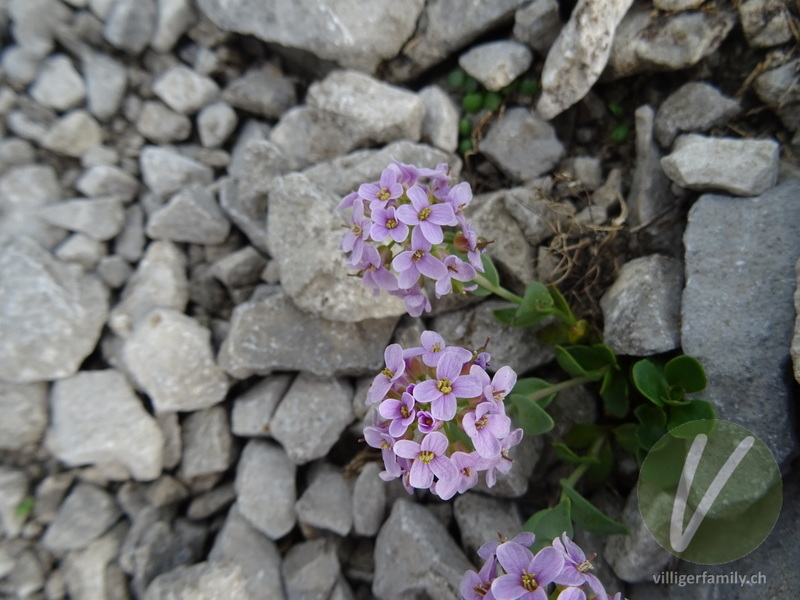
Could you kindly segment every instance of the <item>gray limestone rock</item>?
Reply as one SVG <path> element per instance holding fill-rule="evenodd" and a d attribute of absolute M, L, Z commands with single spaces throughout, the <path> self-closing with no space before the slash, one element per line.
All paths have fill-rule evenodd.
<path fill-rule="evenodd" d="M 55 518 L 58 510 L 65 496 L 75 480 L 75 475 L 73 471 L 62 471 L 62 472 L 46 476 L 37 486 L 35 492 L 35 502 L 33 512 L 34 519 L 39 523 L 46 525 L 52 522 Z"/>
<path fill-rule="evenodd" d="M 157 0 L 157 15 L 155 29 L 150 40 L 150 47 L 158 53 L 168 53 L 175 45 L 180 38 L 190 27 L 196 19 L 196 15 L 193 3 L 189 0 Z"/>
<path fill-rule="evenodd" d="M 301 373 L 294 380 L 279 404 L 270 423 L 270 431 L 272 436 L 281 443 L 292 461 L 300 465 L 325 456 L 354 418 L 351 405 L 353 390 L 345 380 L 328 377 L 320 377 Z"/>
<path fill-rule="evenodd" d="M 661 546 L 649 532 L 641 515 L 636 490 L 629 495 L 620 522 L 631 530 L 629 535 L 615 535 L 609 536 L 603 555 L 604 560 L 608 563 L 619 578 L 627 582 L 650 581 L 653 575 L 663 569 L 672 557 L 670 553 Z M 671 510 L 668 506 L 662 510 Z"/>
<path fill-rule="evenodd" d="M 106 54 L 86 52 L 82 57 L 83 74 L 85 78 L 88 107 L 91 114 L 101 121 L 107 120 L 116 114 L 120 106 L 127 87 L 128 73 L 124 66 Z"/>
<path fill-rule="evenodd" d="M 139 185 L 137 179 L 121 169 L 110 165 L 96 165 L 86 170 L 75 183 L 76 189 L 90 198 L 109 197 L 117 199 L 123 202 L 129 202 L 135 198 Z"/>
<path fill-rule="evenodd" d="M 352 497 L 351 486 L 344 476 L 340 468 L 325 462 L 321 462 L 314 465 L 308 475 L 308 486 L 294 505 L 299 522 L 305 526 L 334 532 L 340 536 L 347 536 L 351 530 L 353 525 Z"/>
<path fill-rule="evenodd" d="M 170 198 L 167 204 L 152 213 L 148 219 L 146 233 L 150 238 L 199 244 L 221 244 L 226 240 L 230 232 L 230 224 L 214 196 L 207 188 L 193 185 L 183 189 Z"/>
<path fill-rule="evenodd" d="M 377 297 L 344 267 L 345 255 L 338 249 L 345 230 L 343 217 L 336 209 L 338 198 L 316 186 L 302 174 L 292 174 L 276 180 L 270 198 L 270 207 L 267 228 L 267 244 L 271 254 L 279 265 L 282 286 L 298 308 L 325 319 L 353 322 L 397 316 L 406 312 L 403 302 L 398 298 Z M 297 214 L 303 214 L 304 218 L 297 219 Z"/>
<path fill-rule="evenodd" d="M 229 291 L 251 287 L 260 282 L 260 276 L 266 266 L 267 261 L 261 253 L 251 246 L 246 246 L 240 250 L 224 256 L 214 262 L 210 269 L 211 274 L 225 285 Z"/>
<path fill-rule="evenodd" d="M 668 177 L 679 185 L 692 189 L 718 189 L 742 196 L 755 196 L 774 186 L 777 180 L 780 145 L 772 140 L 731 139 L 727 138 L 710 138 L 694 134 L 688 134 L 678 138 L 674 146 L 672 153 L 661 159 L 661 165 Z"/>
<path fill-rule="evenodd" d="M 790 23 L 790 15 L 785 3 L 780 0 L 744 0 L 738 4 L 739 18 L 748 43 L 752 47 L 760 48 L 776 46 L 791 40 L 793 35 Z"/>
<path fill-rule="evenodd" d="M 533 57 L 527 46 L 518 42 L 507 40 L 502 40 L 481 44 L 473 47 L 459 57 L 459 65 L 470 75 L 476 79 L 487 89 L 493 91 L 498 91 L 510 83 L 522 74 L 530 67 Z"/>
<path fill-rule="evenodd" d="M 81 265 L 85 271 L 89 272 L 94 270 L 100 259 L 107 254 L 107 244 L 97 241 L 79 233 L 75 233 L 70 236 L 59 245 L 55 250 L 54 255 L 59 259 L 65 262 L 72 262 Z"/>
<path fill-rule="evenodd" d="M 184 65 L 178 65 L 171 68 L 161 75 L 153 84 L 153 92 L 168 106 L 177 112 L 183 114 L 193 114 L 214 100 L 219 93 L 219 86 L 210 78 L 199 74 Z"/>
<path fill-rule="evenodd" d="M 515 372 L 520 373 L 544 364 L 553 359 L 553 351 L 551 347 L 540 342 L 528 330 L 509 328 L 500 324 L 493 315 L 494 310 L 508 306 L 508 302 L 496 300 L 488 300 L 476 306 L 463 309 L 435 317 L 431 329 L 443 332 L 447 344 L 459 346 L 472 350 L 480 348 L 490 337 L 490 343 L 487 350 L 492 357 L 490 366 L 493 371 L 507 365 L 511 367 Z"/>
<path fill-rule="evenodd" d="M 462 165 L 461 159 L 455 155 L 424 144 L 416 144 L 409 141 L 401 140 L 390 144 L 379 150 L 362 150 L 312 166 L 304 170 L 303 174 L 317 186 L 330 191 L 340 197 L 358 188 L 362 183 L 378 181 L 383 170 L 395 159 L 405 163 L 432 168 L 441 163 L 449 163 L 451 176 L 458 179 Z"/>
<path fill-rule="evenodd" d="M 509 457 L 514 463 L 508 473 L 497 472 L 495 485 L 491 488 L 487 485 L 483 476 L 479 476 L 479 483 L 473 490 L 499 498 L 517 498 L 524 495 L 528 490 L 533 472 L 543 453 L 544 442 L 542 437 L 523 436 L 522 441 L 507 452 Z"/>
<path fill-rule="evenodd" d="M 714 11 L 683 11 L 664 15 L 642 3 L 629 10 L 616 31 L 604 79 L 617 79 L 641 72 L 670 71 L 690 67 L 717 50 L 737 21 L 735 12 L 726 6 Z"/>
<path fill-rule="evenodd" d="M 20 514 L 17 509 L 24 500 L 28 492 L 29 482 L 25 472 L 11 467 L 0 466 L 0 529 L 6 539 L 12 539 L 18 536 L 26 519 L 25 515 Z"/>
<path fill-rule="evenodd" d="M 112 289 L 117 289 L 123 286 L 130 276 L 132 272 L 132 268 L 127 261 L 117 255 L 106 255 L 99 260 L 96 271 L 99 277 Z"/>
<path fill-rule="evenodd" d="M 27 47 L 16 45 L 12 45 L 4 50 L 0 59 L 4 74 L 8 81 L 21 89 L 31 83 L 35 78 L 39 68 L 40 63 L 43 57 L 41 52 L 32 50 Z"/>
<path fill-rule="evenodd" d="M 794 334 L 791 345 L 791 354 L 794 367 L 794 375 L 796 380 L 800 383 L 800 260 L 799 258 L 795 268 L 797 276 L 797 285 L 794 297 L 795 312 L 798 316 L 795 322 Z"/>
<path fill-rule="evenodd" d="M 605 293 L 600 302 L 603 313 L 604 325 L 603 340 L 616 353 L 624 355 L 646 356 L 670 351 L 680 347 L 680 330 L 681 296 L 683 288 L 683 264 L 678 259 L 659 255 L 652 255 L 631 260 L 622 267 L 615 282 Z"/>
<path fill-rule="evenodd" d="M 47 389 L 47 384 L 41 382 L 25 384 L 6 382 L 0 380 L 0 414 L 4 415 L 0 421 L 0 450 L 19 450 L 36 443 L 40 440 L 48 422 Z"/>
<path fill-rule="evenodd" d="M 92 199 L 74 199 L 40 208 L 38 212 L 40 218 L 53 225 L 75 232 L 79 232 L 96 241 L 107 241 L 116 236 L 122 229 L 124 222 L 124 212 L 121 201 L 115 198 L 96 198 Z"/>
<path fill-rule="evenodd" d="M 459 529 L 462 543 L 468 555 L 474 559 L 477 555 L 477 551 L 485 542 L 496 541 L 499 532 L 507 539 L 511 539 L 521 531 L 523 522 L 522 518 L 516 505 L 504 500 L 500 500 L 472 492 L 468 492 L 458 496 L 454 499 L 453 510 L 455 519 Z"/>
<path fill-rule="evenodd" d="M 548 53 L 541 75 L 542 91 L 535 108 L 544 120 L 550 120 L 583 98 L 598 79 L 608 63 L 616 30 L 631 5 L 633 0 L 578 0 L 566 25 L 562 28 Z"/>
<path fill-rule="evenodd" d="M 781 104 L 790 105 L 800 102 L 800 92 L 797 88 L 795 80 L 800 58 L 784 62 L 784 63 L 767 70 L 756 77 L 753 83 L 753 87 L 760 100 L 774 108 L 778 108 Z"/>
<path fill-rule="evenodd" d="M 43 56 L 50 52 L 54 42 L 53 37 L 60 23 L 66 22 L 70 17 L 70 11 L 62 3 L 52 0 L 12 0 L 5 3 L 4 12 L 7 11 L 9 19 L 12 23 L 13 38 L 21 45 L 34 51 Z"/>
<path fill-rule="evenodd" d="M 177 413 L 173 412 L 156 415 L 156 419 L 164 438 L 164 465 L 165 469 L 170 469 L 176 467 L 182 459 L 182 444 L 181 425 L 178 419 Z"/>
<path fill-rule="evenodd" d="M 286 111 L 297 103 L 294 85 L 291 80 L 285 77 L 275 68 L 268 65 L 249 69 L 240 77 L 231 81 L 226 87 L 222 95 L 222 99 L 233 107 L 253 113 L 257 115 L 271 119 L 279 118 Z"/>
<path fill-rule="evenodd" d="M 256 297 L 236 307 L 231 320 L 230 333 L 222 345 L 218 358 L 220 366 L 233 377 L 243 379 L 255 374 L 266 375 L 275 370 L 302 370 L 321 375 L 354 375 L 370 373 L 381 368 L 383 351 L 388 343 L 396 322 L 395 318 L 373 319 L 356 323 L 335 322 L 312 316 L 300 310 L 282 292 L 262 297 Z"/>
<path fill-rule="evenodd" d="M 281 448 L 274 444 L 259 440 L 252 440 L 246 445 L 238 464 L 235 484 L 237 495 L 237 506 L 240 513 L 249 523 L 272 540 L 276 540 L 287 534 L 295 525 L 294 503 L 296 498 L 295 465 Z"/>
<path fill-rule="evenodd" d="M 154 143 L 163 144 L 184 140 L 190 136 L 192 129 L 191 120 L 185 115 L 177 113 L 158 101 L 148 101 L 143 104 L 142 109 L 136 122 L 136 129 L 143 136 Z"/>
<path fill-rule="evenodd" d="M 557 138 L 554 128 L 548 123 L 524 107 L 516 107 L 506 111 L 502 118 L 493 124 L 480 144 L 479 150 L 483 153 L 506 174 L 513 179 L 524 181 L 532 180 L 551 170 L 564 155 L 565 149 Z"/>
<path fill-rule="evenodd" d="M 363 536 L 375 536 L 383 523 L 386 509 L 386 483 L 380 479 L 379 474 L 383 469 L 383 465 L 377 462 L 368 462 L 356 478 L 352 493 L 353 528 L 355 534 Z"/>
<path fill-rule="evenodd" d="M 138 321 L 156 307 L 165 307 L 183 311 L 188 303 L 188 282 L 184 255 L 173 243 L 165 241 L 154 241 L 148 247 L 146 253 L 123 290 L 119 304 L 112 311 L 108 324 L 114 332 L 122 336 L 128 335 Z"/>
<path fill-rule="evenodd" d="M 143 600 L 216 600 L 221 597 L 230 600 L 248 600 L 252 597 L 247 592 L 247 580 L 241 567 L 233 563 L 202 562 L 189 566 L 180 566 L 156 577 L 147 587 Z"/>
<path fill-rule="evenodd" d="M 104 137 L 104 132 L 98 123 L 87 111 L 80 109 L 66 114 L 56 121 L 50 128 L 42 141 L 42 147 L 65 156 L 78 158 L 91 148 L 102 144 Z"/>
<path fill-rule="evenodd" d="M 230 562 L 240 566 L 246 579 L 246 585 L 250 598 L 267 597 L 277 600 L 285 600 L 281 576 L 281 556 L 274 543 L 251 525 L 242 517 L 235 505 L 230 510 L 223 526 L 217 535 L 208 557 L 210 562 Z"/>
<path fill-rule="evenodd" d="M 655 134 L 662 147 L 669 148 L 678 133 L 690 131 L 706 131 L 714 126 L 721 125 L 737 115 L 742 109 L 736 100 L 727 97 L 711 85 L 703 82 L 689 82 L 668 97 L 661 105 L 656 113 L 655 124 Z"/>
<path fill-rule="evenodd" d="M 107 41 L 120 50 L 133 54 L 138 54 L 144 50 L 150 40 L 156 20 L 156 9 L 155 0 L 115 0 L 105 20 L 103 31 L 103 36 Z"/>
<path fill-rule="evenodd" d="M 800 217 L 797 201 L 800 183 L 792 179 L 755 198 L 743 199 L 711 195 L 703 195 L 691 209 L 685 238 L 686 285 L 682 302 L 682 344 L 684 351 L 698 359 L 705 368 L 709 383 L 702 397 L 715 405 L 718 417 L 741 424 L 756 433 L 772 451 L 780 465 L 792 454 L 796 445 L 794 429 L 789 413 L 792 394 L 786 383 L 792 332 L 795 318 L 793 303 L 795 261 L 800 252 L 798 229 Z"/>
<path fill-rule="evenodd" d="M 312 136 L 314 142 L 309 149 L 310 162 L 317 162 L 345 154 L 357 148 L 404 139 L 416 142 L 420 139 L 425 110 L 423 103 L 416 95 L 408 91 L 385 83 L 357 71 L 339 70 L 331 73 L 324 79 L 311 85 L 306 96 L 306 102 L 310 109 Z"/>
<path fill-rule="evenodd" d="M 340 574 L 340 567 L 335 545 L 326 539 L 317 539 L 299 543 L 293 546 L 286 555 L 282 567 L 282 572 L 287 591 L 287 595 L 290 600 L 325 600 L 329 598 L 332 590 Z"/>
<path fill-rule="evenodd" d="M 282 0 L 270 4 L 254 3 L 245 0 L 201 0 L 198 4 L 203 12 L 222 29 L 253 35 L 263 40 L 296 51 L 301 51 L 300 56 L 314 55 L 323 61 L 337 62 L 342 66 L 373 73 L 382 61 L 394 58 L 413 33 L 419 16 L 424 4 L 423 0 L 415 0 L 399 5 L 391 0 L 380 0 L 367 4 L 353 4 L 337 2 L 333 0 Z"/>
<path fill-rule="evenodd" d="M 474 197 L 472 202 L 465 212 L 467 218 L 472 224 L 480 237 L 494 242 L 487 247 L 487 252 L 501 271 L 509 275 L 514 284 L 523 287 L 535 279 L 533 253 L 519 223 L 506 208 L 514 193 L 502 191 L 492 192 Z"/>
<path fill-rule="evenodd" d="M 127 369 L 150 398 L 156 413 L 199 410 L 211 407 L 224 399 L 228 389 L 228 379 L 215 363 L 212 353 L 209 330 L 184 314 L 169 308 L 156 308 L 138 322 L 130 336 L 126 339 L 123 351 L 123 360 Z"/>
<path fill-rule="evenodd" d="M 50 551 L 57 555 L 73 550 L 83 549 L 106 532 L 117 520 L 121 513 L 112 496 L 101 488 L 92 484 L 82 482 L 77 484 L 61 505 L 53 521 L 47 529 L 41 543 Z"/>
<path fill-rule="evenodd" d="M 55 383 L 50 397 L 51 421 L 45 440 L 46 448 L 63 463 L 73 466 L 91 464 L 113 476 L 132 477 L 138 480 L 154 480 L 161 474 L 163 457 L 163 436 L 154 419 L 147 413 L 121 373 L 110 370 L 82 372 Z"/>
<path fill-rule="evenodd" d="M 513 34 L 514 38 L 528 45 L 540 54 L 545 55 L 557 37 L 562 25 L 559 13 L 559 4 L 557 0 L 535 0 L 529 4 L 520 7 L 515 11 Z"/>
<path fill-rule="evenodd" d="M 152 146 L 145 146 L 142 150 L 140 156 L 140 166 L 144 183 L 156 194 L 165 197 L 178 191 L 190 184 L 209 185 L 213 180 L 213 173 L 212 169 L 169 149 Z"/>
<path fill-rule="evenodd" d="M 190 519 L 197 520 L 202 520 L 215 515 L 219 512 L 233 504 L 236 499 L 236 492 L 232 482 L 214 488 L 193 498 L 187 509 L 187 515 Z"/>
<path fill-rule="evenodd" d="M 228 103 L 224 102 L 217 102 L 203 108 L 197 118 L 198 131 L 201 142 L 204 147 L 211 148 L 219 147 L 227 140 L 238 124 L 238 119 L 236 113 Z"/>
<path fill-rule="evenodd" d="M 269 139 L 277 148 L 293 170 L 301 169 L 311 164 L 311 150 L 313 145 L 312 134 L 315 130 L 312 121 L 312 109 L 304 104 L 290 108 L 284 112 L 280 119 L 269 134 Z"/>
<path fill-rule="evenodd" d="M 418 75 L 429 68 L 440 63 L 457 51 L 483 35 L 505 24 L 511 24 L 516 9 L 526 2 L 523 0 L 499 0 L 487 3 L 480 0 L 442 0 L 426 4 L 419 21 L 412 43 L 406 44 L 399 53 L 395 53 L 387 66 L 387 75 L 389 80 L 398 81 L 406 81 Z"/>
<path fill-rule="evenodd" d="M 194 412 L 187 417 L 183 424 L 182 430 L 183 436 L 183 458 L 180 471 L 182 477 L 188 479 L 226 471 L 233 461 L 233 442 L 226 410 L 219 405 L 208 409 Z"/>
<path fill-rule="evenodd" d="M 30 90 L 31 97 L 40 104 L 58 111 L 64 111 L 76 107 L 82 103 L 86 95 L 86 91 L 83 80 L 68 57 L 62 54 L 54 54 L 45 59 L 42 63 L 39 75 Z"/>
<path fill-rule="evenodd" d="M 395 502 L 390 516 L 378 534 L 375 547 L 375 575 L 372 587 L 373 594 L 381 600 L 397 600 L 414 597 L 457 598 L 461 579 L 465 571 L 474 568 L 439 520 L 423 506 L 404 500 Z M 427 558 L 423 561 L 419 560 L 420 555 Z"/>
<path fill-rule="evenodd" d="M 70 597 L 76 600 L 93 600 L 99 598 L 112 598 L 116 582 L 115 573 L 121 575 L 115 568 L 115 560 L 118 554 L 122 538 L 125 532 L 125 526 L 118 526 L 102 537 L 94 541 L 85 548 L 81 550 L 70 552 L 63 561 L 63 569 L 65 585 Z M 123 575 L 123 583 L 127 583 Z"/>
<path fill-rule="evenodd" d="M 50 225 L 35 217 L 37 213 L 44 206 L 55 204 L 61 200 L 61 190 L 55 171 L 52 167 L 43 165 L 26 165 L 12 168 L 0 178 L 0 242 L 22 235 L 29 237 L 48 248 L 52 247 L 66 235 L 62 229 Z"/>
<path fill-rule="evenodd" d="M 95 348 L 108 313 L 108 291 L 98 279 L 84 273 L 80 266 L 61 262 L 29 238 L 20 237 L 0 246 L 0 281 L 14 281 L 14 286 L 0 285 L 0 378 L 19 383 L 51 380 L 70 376 L 76 372 L 83 361 Z"/>
<path fill-rule="evenodd" d="M 235 398 L 232 413 L 232 430 L 235 435 L 246 437 L 265 437 L 269 435 L 270 424 L 274 411 L 290 384 L 292 379 L 291 375 L 276 375 L 265 378 L 247 391 Z"/>
<path fill-rule="evenodd" d="M 35 152 L 32 144 L 28 141 L 17 138 L 6 139 L 0 140 L 0 175 L 17 166 L 24 165 L 29 165 L 35 162 Z"/>
<path fill-rule="evenodd" d="M 421 137 L 422 141 L 430 144 L 447 152 L 455 152 L 458 144 L 458 128 L 460 112 L 451 98 L 442 88 L 436 85 L 429 85 L 417 93 L 425 108 L 425 116 L 422 124 Z"/>

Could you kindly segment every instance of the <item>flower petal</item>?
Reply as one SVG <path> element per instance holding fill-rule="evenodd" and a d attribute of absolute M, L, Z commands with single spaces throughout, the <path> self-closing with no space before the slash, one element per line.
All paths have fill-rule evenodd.
<path fill-rule="evenodd" d="M 506 542 L 499 545 L 497 549 L 496 554 L 501 565 L 506 572 L 519 574 L 524 570 L 529 570 L 529 567 L 534 557 L 530 550 L 514 542 Z"/>

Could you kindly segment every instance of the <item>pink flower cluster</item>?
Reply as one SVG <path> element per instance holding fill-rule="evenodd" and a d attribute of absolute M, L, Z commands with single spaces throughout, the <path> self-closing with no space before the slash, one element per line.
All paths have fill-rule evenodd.
<path fill-rule="evenodd" d="M 472 225 L 466 221 L 463 211 L 472 201 L 472 190 L 466 182 L 451 186 L 448 164 L 442 163 L 434 169 L 420 168 L 397 161 L 385 168 L 379 181 L 363 184 L 339 203 L 339 210 L 351 209 L 350 227 L 340 245 L 341 250 L 350 253 L 347 267 L 359 270 L 365 285 L 374 289 L 376 294 L 382 289 L 404 299 L 408 313 L 415 317 L 431 309 L 430 301 L 423 291 L 426 278 L 435 282 L 434 291 L 437 298 L 454 291 L 471 290 L 476 286 L 463 286 L 484 269 L 480 257 L 482 246 Z M 464 261 L 455 252 L 467 255 Z M 458 231 L 445 230 L 457 227 Z"/>
<path fill-rule="evenodd" d="M 427 489 L 446 500 L 477 485 L 479 472 L 484 471 L 487 486 L 495 485 L 497 471 L 508 473 L 512 463 L 507 451 L 522 440 L 522 429 L 511 430 L 511 420 L 505 413 L 504 399 L 516 383 L 517 376 L 509 366 L 501 367 L 491 379 L 485 370 L 490 356 L 485 352 L 472 352 L 461 347 L 447 346 L 440 335 L 432 331 L 421 333 L 421 346 L 404 350 L 398 343 L 385 349 L 385 369 L 375 377 L 367 394 L 367 405 L 378 404 L 372 427 L 365 427 L 364 438 L 369 445 L 382 451 L 385 470 L 380 475 L 386 481 L 400 477 L 410 494 L 414 488 Z"/>
<path fill-rule="evenodd" d="M 528 548 L 535 540 L 534 534 L 525 532 L 508 541 L 484 543 L 477 553 L 485 562 L 479 572 L 467 571 L 462 578 L 460 589 L 462 600 L 546 600 L 550 597 L 546 588 L 551 584 L 558 586 L 557 600 L 586 600 L 590 589 L 597 600 L 622 600 L 622 594 L 618 593 L 612 597 L 608 595 L 599 579 L 588 571 L 593 567 L 583 550 L 565 534 L 553 540 L 552 546 L 547 546 L 534 555 Z"/>

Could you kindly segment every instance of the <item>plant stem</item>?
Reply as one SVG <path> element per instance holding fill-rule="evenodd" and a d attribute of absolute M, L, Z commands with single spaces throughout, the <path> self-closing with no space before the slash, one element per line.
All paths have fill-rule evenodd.
<path fill-rule="evenodd" d="M 583 476 L 590 465 L 588 464 L 583 464 L 576 467 L 576 468 L 565 481 L 569 486 L 574 488 L 582 476 Z M 596 457 L 598 456 L 607 439 L 607 435 L 602 435 L 593 443 L 586 456 Z M 562 500 L 567 496 L 562 489 L 561 498 Z"/>
<path fill-rule="evenodd" d="M 551 385 L 550 387 L 539 390 L 530 395 L 529 398 L 532 401 L 537 401 L 558 392 L 580 385 L 590 382 L 592 379 L 584 376 L 580 376 L 568 380 Z"/>
<path fill-rule="evenodd" d="M 481 274 L 478 274 L 474 280 L 480 287 L 501 297 L 517 304 L 521 304 L 523 299 L 521 297 L 498 285 L 494 285 Z"/>

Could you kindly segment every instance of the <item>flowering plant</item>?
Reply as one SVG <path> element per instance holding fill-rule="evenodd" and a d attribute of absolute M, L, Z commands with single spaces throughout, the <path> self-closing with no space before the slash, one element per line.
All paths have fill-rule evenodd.
<path fill-rule="evenodd" d="M 547 600 L 549 596 L 546 590 L 551 584 L 555 585 L 558 600 L 586 600 L 589 589 L 596 599 L 606 600 L 610 598 L 598 578 L 590 572 L 592 555 L 588 560 L 583 550 L 565 534 L 553 540 L 552 545 L 540 549 L 535 555 L 528 549 L 535 541 L 535 535 L 524 531 L 509 541 L 503 539 L 499 542 L 488 542 L 482 545 L 477 554 L 486 561 L 479 572 L 468 570 L 462 578 L 460 589 L 463 600 Z M 618 593 L 610 600 L 621 600 L 622 594 Z"/>
<path fill-rule="evenodd" d="M 450 293 L 474 290 L 478 286 L 469 283 L 484 269 L 480 255 L 485 245 L 465 217 L 463 211 L 472 201 L 472 191 L 467 183 L 452 184 L 449 165 L 442 163 L 434 169 L 419 168 L 396 161 L 383 170 L 379 181 L 362 184 L 356 191 L 345 196 L 338 206 L 340 210 L 351 209 L 349 229 L 339 247 L 349 254 L 348 267 L 358 270 L 366 286 L 374 289 L 376 294 L 382 289 L 393 295 L 403 298 L 409 315 L 416 316 L 431 310 L 430 301 L 423 291 L 426 279 L 434 282 L 434 291 L 437 298 Z"/>
<path fill-rule="evenodd" d="M 461 347 L 447 346 L 442 336 L 432 331 L 421 333 L 421 346 L 405 349 L 396 343 L 385 349 L 385 369 L 375 377 L 369 389 L 366 401 L 368 405 L 378 404 L 373 425 L 364 429 L 365 440 L 372 447 L 381 449 L 385 468 L 381 475 L 385 481 L 401 477 L 409 493 L 415 488 L 429 489 L 444 500 L 477 485 L 479 472 L 484 471 L 487 485 L 494 486 L 497 471 L 507 473 L 512 465 L 507 451 L 521 441 L 522 429 L 511 430 L 511 420 L 506 414 L 504 399 L 516 383 L 517 376 L 510 367 L 502 366 L 491 379 L 485 369 L 491 356 L 484 351 L 473 352 Z"/>

